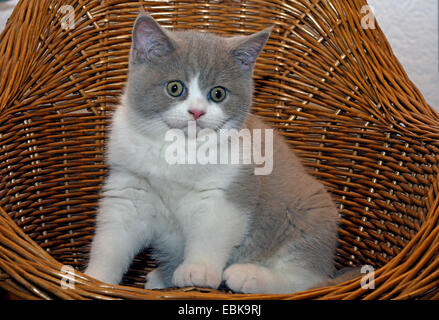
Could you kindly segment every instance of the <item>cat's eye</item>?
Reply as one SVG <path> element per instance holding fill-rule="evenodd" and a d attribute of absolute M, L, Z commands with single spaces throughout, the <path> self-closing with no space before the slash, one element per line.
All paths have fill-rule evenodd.
<path fill-rule="evenodd" d="M 181 81 L 175 80 L 167 83 L 166 87 L 168 94 L 172 96 L 173 97 L 178 97 L 182 95 L 184 91 L 184 85 Z"/>
<path fill-rule="evenodd" d="M 209 99 L 217 103 L 221 102 L 226 98 L 227 94 L 227 92 L 225 88 L 219 86 L 211 89 L 209 93 Z"/>

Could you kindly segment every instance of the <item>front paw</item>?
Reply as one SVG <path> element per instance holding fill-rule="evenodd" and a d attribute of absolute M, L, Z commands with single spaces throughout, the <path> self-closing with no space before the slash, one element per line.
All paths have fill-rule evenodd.
<path fill-rule="evenodd" d="M 232 290 L 236 292 L 249 293 L 270 293 L 270 286 L 275 285 L 275 280 L 271 272 L 267 269 L 263 267 L 257 265 L 251 264 L 233 264 L 224 271 L 223 276 L 227 286 Z"/>
<path fill-rule="evenodd" d="M 103 269 L 105 268 L 100 268 L 88 266 L 83 272 L 86 275 L 90 277 L 105 283 L 110 284 L 118 284 L 120 280 L 120 276 L 117 274 L 108 270 Z"/>
<path fill-rule="evenodd" d="M 174 271 L 172 282 L 174 286 L 181 287 L 192 286 L 203 287 L 207 287 L 217 289 L 222 281 L 222 269 L 206 263 L 183 263 Z"/>

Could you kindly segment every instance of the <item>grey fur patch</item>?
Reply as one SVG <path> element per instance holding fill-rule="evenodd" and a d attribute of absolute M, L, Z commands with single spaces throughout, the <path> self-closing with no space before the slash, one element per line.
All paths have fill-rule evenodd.
<path fill-rule="evenodd" d="M 331 277 L 334 271 L 334 260 L 339 216 L 334 203 L 322 184 L 308 174 L 298 158 L 287 144 L 283 137 L 275 132 L 274 136 L 273 165 L 273 172 L 269 175 L 254 175 L 254 166 L 248 166 L 243 169 L 240 176 L 232 183 L 227 193 L 228 199 L 250 214 L 250 229 L 242 245 L 235 249 L 229 263 L 256 263 L 268 265 L 282 253 L 284 259 L 300 265 L 317 273 Z M 271 128 L 256 116 L 250 115 L 244 125 L 251 131 L 256 128 L 269 129 Z"/>

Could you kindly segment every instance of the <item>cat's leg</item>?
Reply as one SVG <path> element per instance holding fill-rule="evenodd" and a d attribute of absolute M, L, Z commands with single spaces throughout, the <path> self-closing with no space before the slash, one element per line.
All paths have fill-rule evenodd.
<path fill-rule="evenodd" d="M 173 275 L 172 280 L 173 284 L 178 287 L 191 286 L 218 288 L 222 280 L 222 273 L 233 247 L 237 245 L 241 242 L 247 227 L 247 216 L 225 199 L 224 194 L 220 191 L 207 191 L 195 197 L 187 197 L 182 205 L 185 210 L 178 215 L 181 219 L 185 236 L 184 258 L 182 263 L 178 266 Z"/>
<path fill-rule="evenodd" d="M 282 266 L 268 267 L 256 264 L 241 264 L 237 263 L 231 265 L 224 271 L 223 276 L 227 286 L 235 292 L 250 293 L 264 293 L 268 294 L 283 293 L 291 293 L 305 290 L 314 284 L 325 278 L 305 268 L 289 263 L 282 264 Z"/>
<path fill-rule="evenodd" d="M 162 273 L 162 271 L 160 267 L 157 268 L 148 273 L 146 279 L 147 281 L 145 285 L 145 289 L 161 289 L 166 288 L 171 286 L 171 284 L 167 282 L 165 278 Z"/>
<path fill-rule="evenodd" d="M 100 202 L 97 217 L 95 234 L 91 245 L 90 258 L 85 273 L 90 276 L 107 283 L 118 284 L 129 267 L 134 257 L 139 251 L 150 243 L 152 237 L 154 221 L 152 212 L 155 208 L 147 201 L 152 201 L 151 196 L 137 185 L 135 180 L 122 175 L 117 179 L 110 179 L 104 188 L 103 197 Z"/>
<path fill-rule="evenodd" d="M 118 284 L 135 256 L 144 246 L 147 240 L 148 232 L 148 228 L 142 228 L 135 220 L 136 210 L 131 201 L 127 199 L 111 198 L 102 198 L 97 223 L 96 231 L 92 243 L 90 253 L 90 258 L 85 273 L 90 276 L 107 283 Z"/>

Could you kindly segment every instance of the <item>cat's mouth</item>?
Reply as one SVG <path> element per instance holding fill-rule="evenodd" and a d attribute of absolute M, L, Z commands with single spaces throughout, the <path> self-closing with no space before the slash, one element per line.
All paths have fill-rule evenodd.
<path fill-rule="evenodd" d="M 192 127 L 196 128 L 197 133 L 199 130 L 205 129 L 209 129 L 213 131 L 217 131 L 221 129 L 227 121 L 226 120 L 220 121 L 213 123 L 206 123 L 205 121 L 199 120 L 190 120 L 186 121 L 182 120 L 173 121 L 162 117 L 163 122 L 166 124 L 169 129 L 173 129 L 182 130 L 186 135 L 188 132 L 190 130 L 188 129 Z"/>

